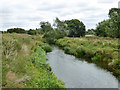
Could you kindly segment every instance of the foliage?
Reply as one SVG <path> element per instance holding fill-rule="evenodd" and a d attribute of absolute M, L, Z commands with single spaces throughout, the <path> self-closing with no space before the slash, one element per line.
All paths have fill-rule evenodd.
<path fill-rule="evenodd" d="M 45 38 L 47 42 L 49 42 L 51 44 L 55 43 L 56 40 L 64 37 L 67 36 L 67 32 L 64 30 L 56 30 L 58 29 L 50 31 L 46 33 L 45 33 L 43 38 Z"/>
<path fill-rule="evenodd" d="M 36 35 L 37 34 L 36 30 L 34 30 L 30 29 L 28 32 L 28 34 L 32 35 Z"/>
<path fill-rule="evenodd" d="M 99 36 L 107 37 L 118 38 L 120 37 L 120 31 L 119 33 L 120 27 L 120 9 L 115 8 L 111 8 L 109 11 L 109 15 L 108 13 L 109 17 L 109 19 L 107 20 L 105 20 L 99 23 L 96 28 L 96 35 Z"/>
<path fill-rule="evenodd" d="M 52 50 L 51 46 L 47 44 L 43 44 L 42 47 L 43 50 L 44 48 L 44 51 L 49 52 L 53 51 Z"/>
<path fill-rule="evenodd" d="M 33 35 L 38 35 L 43 34 L 43 31 L 41 29 L 37 29 L 33 30 L 35 29 L 31 29 L 27 31 L 28 34 Z"/>
<path fill-rule="evenodd" d="M 89 35 L 95 35 L 95 30 L 93 29 L 88 29 L 88 31 L 86 31 L 86 34 Z"/>
<path fill-rule="evenodd" d="M 67 24 L 63 21 L 59 20 L 59 18 L 56 18 L 54 22 L 54 25 L 53 26 L 57 28 L 55 29 L 62 30 L 66 30 Z"/>
<path fill-rule="evenodd" d="M 83 57 L 85 55 L 85 51 L 81 48 L 79 48 L 75 51 L 77 52 L 77 56 L 79 57 Z"/>
<path fill-rule="evenodd" d="M 5 88 L 62 88 L 64 87 L 64 83 L 58 79 L 57 78 L 51 71 L 51 67 L 50 66 L 46 61 L 47 60 L 46 53 L 43 48 L 45 48 L 47 52 L 51 50 L 49 45 L 43 43 L 42 40 L 41 36 L 33 36 L 25 34 L 3 34 L 2 41 L 3 46 L 2 49 L 3 49 L 2 56 L 2 71 L 3 69 L 2 76 L 2 87 Z M 10 54 L 7 54 L 8 53 Z"/>
<path fill-rule="evenodd" d="M 26 31 L 24 29 L 20 28 L 10 28 L 12 29 L 8 29 L 7 32 L 10 33 L 26 33 Z"/>
<path fill-rule="evenodd" d="M 65 53 L 72 55 L 74 54 L 73 50 L 69 47 L 67 46 L 65 47 L 64 48 Z"/>
<path fill-rule="evenodd" d="M 62 82 L 56 78 L 54 74 L 51 72 L 50 73 L 51 69 L 51 66 L 50 68 L 49 64 L 46 63 L 47 58 L 46 57 L 46 53 L 45 52 L 41 47 L 37 46 L 35 49 L 35 51 L 33 55 L 30 60 L 32 60 L 33 65 L 37 68 L 38 72 L 37 70 L 38 75 L 32 76 L 30 81 L 28 81 L 26 85 L 27 87 L 31 87 L 34 88 L 32 87 L 47 88 L 54 88 L 52 87 L 56 88 L 60 88 L 64 87 L 62 84 Z M 32 83 L 34 84 L 31 84 Z"/>
<path fill-rule="evenodd" d="M 51 25 L 49 22 L 40 22 L 40 26 L 43 32 L 46 33 L 49 31 L 53 30 L 53 29 Z"/>
<path fill-rule="evenodd" d="M 72 37 L 76 37 L 85 36 L 85 25 L 83 24 L 84 23 L 76 19 L 71 19 L 73 20 L 65 20 L 66 25 L 67 23 L 67 28 L 69 31 L 69 35 L 68 36 Z"/>

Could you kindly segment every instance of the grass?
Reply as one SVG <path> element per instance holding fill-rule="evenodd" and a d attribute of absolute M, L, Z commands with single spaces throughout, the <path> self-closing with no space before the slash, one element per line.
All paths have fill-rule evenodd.
<path fill-rule="evenodd" d="M 3 34 L 2 39 L 2 87 L 5 88 L 62 88 L 64 87 L 64 83 L 60 80 L 51 72 L 51 68 L 47 62 L 46 64 L 47 56 L 46 58 L 46 53 L 47 51 L 51 51 L 51 50 L 50 46 L 44 43 L 43 44 L 42 37 L 40 36 L 33 36 L 25 34 Z M 43 49 L 43 46 L 48 48 L 47 50 Z M 49 49 L 50 47 L 50 50 Z"/>
<path fill-rule="evenodd" d="M 120 47 L 118 41 L 118 39 L 107 38 L 99 37 L 90 37 L 86 36 L 88 37 L 74 38 L 72 38 L 66 37 L 62 39 L 60 39 L 56 41 L 56 45 L 57 45 L 66 51 L 64 52 L 75 56 L 81 58 L 87 58 L 85 59 L 89 62 L 92 62 L 97 64 L 102 67 L 112 72 L 113 72 L 113 73 L 118 79 L 119 81 L 120 79 L 120 60 L 118 58 L 118 54 L 120 55 L 120 53 L 118 53 L 119 50 L 118 48 Z M 104 67 L 103 65 L 104 63 Z"/>
<path fill-rule="evenodd" d="M 33 69 L 33 71 L 34 72 L 29 72 L 29 70 L 28 71 L 29 74 L 32 75 L 31 78 L 31 80 L 26 83 L 26 87 L 31 87 L 31 88 L 35 87 L 40 88 L 62 88 L 64 87 L 64 83 L 57 79 L 57 78 L 51 71 L 51 66 L 50 68 L 49 64 L 46 63 L 46 61 L 47 57 L 46 59 L 46 54 L 45 52 L 42 48 L 38 46 L 38 47 L 35 48 L 35 51 L 33 55 L 30 59 L 31 63 L 32 61 L 32 66 L 28 66 L 28 69 L 32 70 L 30 69 Z M 37 68 L 36 69 L 35 71 L 33 67 Z M 35 73 L 33 74 L 31 73 Z"/>

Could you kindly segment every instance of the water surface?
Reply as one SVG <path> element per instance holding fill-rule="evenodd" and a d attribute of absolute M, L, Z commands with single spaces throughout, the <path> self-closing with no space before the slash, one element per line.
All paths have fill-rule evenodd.
<path fill-rule="evenodd" d="M 61 80 L 65 82 L 65 87 L 68 88 L 118 88 L 118 80 L 109 72 L 96 66 L 96 65 L 91 63 L 87 63 L 86 61 L 78 59 L 71 55 L 65 54 L 63 50 L 58 49 L 58 48 L 53 46 L 53 51 L 49 53 L 47 53 L 48 61 L 48 62 L 52 68 L 52 72 L 54 72 L 57 77 Z"/>

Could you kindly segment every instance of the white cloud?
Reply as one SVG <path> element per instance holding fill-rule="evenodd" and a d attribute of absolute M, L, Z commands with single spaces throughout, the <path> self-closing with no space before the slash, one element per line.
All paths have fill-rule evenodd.
<path fill-rule="evenodd" d="M 38 28 L 39 26 L 39 22 L 42 21 L 50 21 L 52 24 L 53 22 L 53 18 L 54 20 L 56 16 L 62 20 L 71 19 L 79 19 L 79 20 L 84 22 L 87 28 L 95 28 L 96 24 L 101 21 L 108 18 L 107 14 L 108 14 L 110 8 L 117 7 L 118 7 L 118 0 L 68 0 L 70 1 L 66 0 L 0 0 L 0 30 L 5 30 L 12 27 L 19 27 L 27 29 L 34 28 Z"/>

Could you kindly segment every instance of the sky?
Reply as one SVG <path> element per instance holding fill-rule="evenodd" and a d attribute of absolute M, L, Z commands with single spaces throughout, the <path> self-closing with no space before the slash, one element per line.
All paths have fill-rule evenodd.
<path fill-rule="evenodd" d="M 87 30 L 88 29 L 95 28 L 97 23 L 106 19 L 108 19 L 108 13 L 110 8 L 118 8 L 118 1 L 120 0 L 0 0 L 0 31 L 5 31 L 9 28 L 23 28 L 27 30 L 29 29 L 33 29 L 38 28 L 40 27 L 39 23 L 42 21 L 48 21 L 53 24 L 54 21 L 57 16 L 60 20 L 80 19 L 78 20 L 82 21 L 85 25 Z"/>

